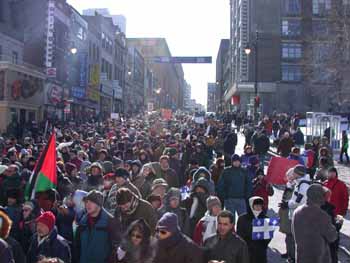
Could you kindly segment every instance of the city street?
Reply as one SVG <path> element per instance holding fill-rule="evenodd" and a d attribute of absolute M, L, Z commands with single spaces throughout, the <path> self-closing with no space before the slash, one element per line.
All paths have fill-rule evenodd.
<path fill-rule="evenodd" d="M 274 263 L 285 262 L 279 255 L 285 253 L 285 235 L 277 231 L 276 231 L 274 237 L 269 246 L 268 256 L 270 263 Z M 349 213 L 345 219 L 343 227 L 341 231 L 341 238 L 340 242 L 341 246 L 345 247 L 349 254 L 350 246 L 350 218 Z M 275 216 L 278 211 L 278 204 L 281 200 L 282 195 L 283 191 L 275 187 L 274 190 L 274 195 L 269 199 L 269 203 L 270 209 L 268 214 L 270 217 Z M 350 168 L 342 165 L 335 165 L 340 175 L 340 179 L 346 182 L 349 188 L 350 186 Z M 236 150 L 239 155 L 243 153 L 244 140 L 246 140 L 242 134 L 238 134 L 238 144 Z M 339 252 L 339 261 L 342 263 L 346 263 L 350 262 L 350 255 L 345 253 L 341 249 Z"/>

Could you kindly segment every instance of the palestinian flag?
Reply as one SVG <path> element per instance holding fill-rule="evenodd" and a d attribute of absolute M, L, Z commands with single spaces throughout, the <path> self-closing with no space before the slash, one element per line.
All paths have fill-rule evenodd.
<path fill-rule="evenodd" d="M 45 148 L 41 154 L 37 163 L 32 173 L 28 184 L 26 188 L 26 200 L 30 200 L 35 198 L 35 194 L 38 192 L 43 192 L 57 187 L 57 176 L 56 161 L 57 157 L 56 148 L 56 139 L 54 131 L 49 139 L 49 140 Z"/>

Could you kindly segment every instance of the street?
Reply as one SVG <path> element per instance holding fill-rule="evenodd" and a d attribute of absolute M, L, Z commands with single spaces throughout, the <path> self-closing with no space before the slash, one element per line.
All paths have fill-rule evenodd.
<path fill-rule="evenodd" d="M 285 235 L 276 230 L 274 237 L 269 246 L 268 254 L 268 258 L 270 263 L 276 263 L 285 262 L 285 259 L 280 258 L 280 254 L 285 254 Z M 348 250 L 349 252 L 350 248 L 350 217 L 348 213 L 344 221 L 344 224 L 341 230 L 340 242 L 340 246 L 342 246 Z M 268 212 L 268 216 L 272 217 L 277 216 L 278 208 L 278 204 L 281 200 L 283 191 L 275 187 L 274 188 L 274 194 L 269 200 L 269 204 L 270 208 Z M 338 170 L 341 180 L 345 181 L 349 188 L 350 185 L 350 168 L 342 165 L 335 165 Z M 242 154 L 244 145 L 245 138 L 242 134 L 238 134 L 238 144 L 236 150 L 238 154 Z M 339 262 L 344 263 L 350 262 L 350 255 L 345 253 L 343 250 L 339 250 Z M 267 168 L 267 166 L 264 167 Z"/>

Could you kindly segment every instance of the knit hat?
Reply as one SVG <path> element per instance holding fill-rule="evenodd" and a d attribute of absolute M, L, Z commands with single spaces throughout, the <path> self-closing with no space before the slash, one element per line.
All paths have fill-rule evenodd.
<path fill-rule="evenodd" d="M 304 165 L 296 165 L 293 169 L 293 173 L 296 174 L 301 177 L 305 175 L 306 173 L 306 169 Z"/>
<path fill-rule="evenodd" d="M 179 189 L 173 187 L 169 189 L 165 197 L 168 202 L 172 201 L 170 200 L 177 198 L 175 199 L 181 200 L 181 193 Z"/>
<path fill-rule="evenodd" d="M 125 180 L 129 178 L 130 174 L 129 173 L 126 169 L 122 168 L 118 168 L 117 170 L 116 168 L 115 175 L 117 177 L 121 177 L 125 179 Z"/>
<path fill-rule="evenodd" d="M 52 212 L 48 211 L 46 212 L 45 212 L 36 219 L 37 224 L 38 223 L 41 223 L 47 226 L 50 232 L 51 232 L 55 225 L 56 219 L 55 215 Z"/>
<path fill-rule="evenodd" d="M 113 163 L 109 161 L 104 161 L 103 164 L 104 173 L 106 174 L 114 172 L 113 171 Z"/>
<path fill-rule="evenodd" d="M 328 189 L 324 187 L 320 184 L 315 183 L 310 186 L 307 191 L 307 203 L 309 204 L 313 204 L 319 206 L 323 205 L 325 202 L 325 194 L 327 193 Z"/>
<path fill-rule="evenodd" d="M 0 175 L 4 173 L 8 168 L 8 166 L 6 165 L 0 165 Z"/>
<path fill-rule="evenodd" d="M 158 179 L 156 179 L 153 181 L 151 191 L 153 191 L 158 187 L 165 187 L 167 189 L 169 186 L 164 179 L 160 178 Z"/>
<path fill-rule="evenodd" d="M 31 208 L 29 209 L 34 210 L 35 206 L 33 202 L 31 201 L 27 201 L 23 204 L 23 208 L 26 207 Z"/>
<path fill-rule="evenodd" d="M 164 230 L 172 233 L 176 233 L 180 231 L 178 224 L 178 219 L 177 215 L 173 213 L 167 212 L 161 217 L 157 224 L 156 229 L 159 230 Z"/>
<path fill-rule="evenodd" d="M 148 196 L 147 199 L 148 202 L 151 203 L 154 201 L 158 201 L 161 202 L 161 197 L 160 195 L 152 194 Z"/>
<path fill-rule="evenodd" d="M 231 160 L 232 162 L 239 161 L 241 162 L 241 159 L 239 155 L 238 154 L 234 154 L 231 156 Z"/>
<path fill-rule="evenodd" d="M 142 166 L 142 164 L 140 160 L 134 160 L 132 163 L 132 167 L 134 165 L 138 167 L 140 169 Z"/>
<path fill-rule="evenodd" d="M 217 206 L 222 207 L 221 202 L 219 198 L 215 196 L 209 196 L 206 201 L 207 210 L 210 211 L 211 211 L 211 209 L 215 206 Z"/>
<path fill-rule="evenodd" d="M 112 159 L 112 161 L 113 165 L 118 166 L 118 165 L 122 165 L 123 163 L 123 161 L 119 158 L 114 156 Z"/>
<path fill-rule="evenodd" d="M 101 207 L 103 206 L 103 195 L 100 191 L 94 190 L 90 191 L 83 199 L 84 202 L 89 201 L 90 201 Z"/>

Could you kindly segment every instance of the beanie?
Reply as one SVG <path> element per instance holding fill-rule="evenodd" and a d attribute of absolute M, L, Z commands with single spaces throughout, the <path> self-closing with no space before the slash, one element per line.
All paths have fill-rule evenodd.
<path fill-rule="evenodd" d="M 101 207 L 103 206 L 103 194 L 99 191 L 95 190 L 91 190 L 83 199 L 83 201 L 90 201 Z"/>
<path fill-rule="evenodd" d="M 125 179 L 125 180 L 129 178 L 130 174 L 129 173 L 126 169 L 122 168 L 118 168 L 117 170 L 116 168 L 115 175 L 117 177 L 121 177 Z"/>
<path fill-rule="evenodd" d="M 112 159 L 112 161 L 113 165 L 118 166 L 118 165 L 122 165 L 123 163 L 123 161 L 119 158 L 114 156 Z"/>
<path fill-rule="evenodd" d="M 176 233 L 180 231 L 178 224 L 178 219 L 177 215 L 173 213 L 167 212 L 161 217 L 157 224 L 156 229 L 159 230 L 164 230 L 172 233 Z"/>
<path fill-rule="evenodd" d="M 315 183 L 310 186 L 307 191 L 307 203 L 319 206 L 323 205 L 325 202 L 325 195 L 328 190 L 328 189 L 322 186 L 321 184 Z"/>
<path fill-rule="evenodd" d="M 241 162 L 241 159 L 239 155 L 238 154 L 234 154 L 231 156 L 231 160 L 232 162 L 239 161 Z"/>
<path fill-rule="evenodd" d="M 48 211 L 46 212 L 45 212 L 36 219 L 37 224 L 38 223 L 41 223 L 47 226 L 50 232 L 51 232 L 55 225 L 56 220 L 55 216 L 52 212 Z"/>
<path fill-rule="evenodd" d="M 167 183 L 164 179 L 160 178 L 156 179 L 155 179 L 152 184 L 151 191 L 153 191 L 158 187 L 165 187 L 167 189 L 169 187 Z"/>
<path fill-rule="evenodd" d="M 293 170 L 293 174 L 294 173 L 302 177 L 303 176 L 306 174 L 306 169 L 304 165 L 296 165 Z"/>
<path fill-rule="evenodd" d="M 221 207 L 221 202 L 219 198 L 215 196 L 209 196 L 206 201 L 207 210 L 210 211 L 211 211 L 211 210 L 214 206 L 218 206 Z"/>
<path fill-rule="evenodd" d="M 104 161 L 103 164 L 104 173 L 107 174 L 113 172 L 113 163 L 109 161 Z"/>

